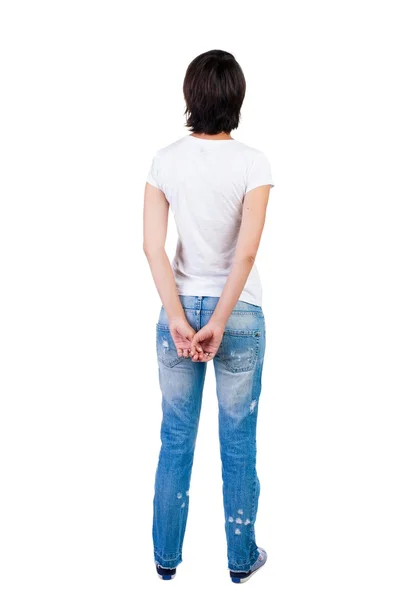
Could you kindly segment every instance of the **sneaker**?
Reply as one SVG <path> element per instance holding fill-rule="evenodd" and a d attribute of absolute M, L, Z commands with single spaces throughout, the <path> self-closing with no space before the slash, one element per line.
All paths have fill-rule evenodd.
<path fill-rule="evenodd" d="M 243 583 L 246 581 L 264 565 L 267 559 L 267 555 L 266 551 L 262 548 L 258 547 L 259 555 L 256 561 L 252 566 L 248 572 L 234 571 L 230 570 L 230 575 L 232 582 L 237 583 Z"/>
<path fill-rule="evenodd" d="M 161 566 L 158 564 L 156 564 L 156 570 L 159 577 L 164 580 L 170 580 L 174 578 L 176 574 L 176 568 L 165 568 Z"/>

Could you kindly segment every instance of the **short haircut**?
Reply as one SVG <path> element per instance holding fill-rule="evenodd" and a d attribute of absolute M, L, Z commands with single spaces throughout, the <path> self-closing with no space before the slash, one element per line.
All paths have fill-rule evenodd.
<path fill-rule="evenodd" d="M 212 135 L 222 132 L 229 133 L 239 125 L 241 107 L 245 96 L 246 82 L 242 69 L 232 54 L 222 50 L 211 50 L 197 56 L 189 65 L 186 72 L 183 85 L 183 92 L 186 105 L 185 115 L 187 115 L 186 126 L 194 133 L 204 133 Z"/>

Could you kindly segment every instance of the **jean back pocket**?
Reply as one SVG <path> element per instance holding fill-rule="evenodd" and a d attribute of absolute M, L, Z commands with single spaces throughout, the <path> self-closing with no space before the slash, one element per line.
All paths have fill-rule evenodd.
<path fill-rule="evenodd" d="M 261 333 L 260 329 L 239 330 L 237 329 L 225 329 L 224 334 L 217 352 L 214 358 L 220 361 L 228 371 L 235 372 L 241 372 L 253 370 L 256 364 L 259 351 L 259 345 Z"/>

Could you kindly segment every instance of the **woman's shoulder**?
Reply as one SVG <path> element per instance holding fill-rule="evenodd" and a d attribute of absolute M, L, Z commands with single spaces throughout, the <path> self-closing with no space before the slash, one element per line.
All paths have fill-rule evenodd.
<path fill-rule="evenodd" d="M 255 146 L 252 145 L 245 142 L 238 141 L 241 150 L 243 150 L 246 155 L 250 158 L 255 158 L 260 155 L 265 154 L 266 152 L 263 148 Z"/>
<path fill-rule="evenodd" d="M 183 136 L 167 144 L 156 149 L 155 155 L 159 157 L 163 157 L 171 154 L 177 151 L 185 148 L 186 142 L 186 138 L 189 136 Z"/>

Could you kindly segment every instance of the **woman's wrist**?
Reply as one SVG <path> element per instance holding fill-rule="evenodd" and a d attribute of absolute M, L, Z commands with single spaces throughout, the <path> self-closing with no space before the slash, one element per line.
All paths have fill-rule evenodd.
<path fill-rule="evenodd" d="M 220 329 L 224 330 L 226 325 L 226 321 L 223 318 L 212 315 L 210 319 L 209 320 L 209 324 L 214 327 Z"/>
<path fill-rule="evenodd" d="M 168 318 L 168 322 L 170 326 L 175 325 L 186 323 L 189 324 L 186 317 L 184 313 L 182 315 L 180 314 L 176 314 L 170 317 L 169 315 Z"/>

